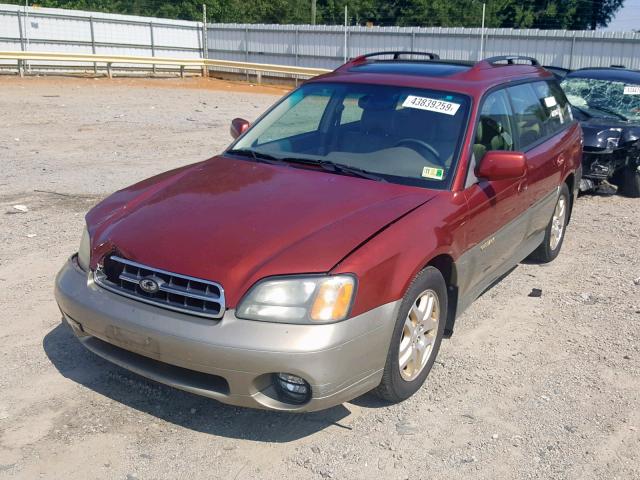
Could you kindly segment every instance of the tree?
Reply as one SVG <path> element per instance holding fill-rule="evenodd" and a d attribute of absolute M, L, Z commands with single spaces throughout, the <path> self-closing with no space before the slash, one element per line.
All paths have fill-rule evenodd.
<path fill-rule="evenodd" d="M 503 14 L 502 27 L 524 28 L 555 29 L 567 29 L 571 30 L 586 29 L 594 29 L 599 26 L 605 27 L 612 19 L 617 11 L 622 7 L 624 0 L 542 0 L 528 1 L 518 0 L 506 2 L 501 12 Z"/>
<path fill-rule="evenodd" d="M 192 20 L 201 20 L 202 3 L 206 3 L 210 21 L 217 22 L 301 24 L 310 22 L 311 0 L 77 0 L 33 0 L 43 7 L 65 8 Z M 465 27 L 479 27 L 481 22 L 482 0 L 317 0 L 317 23 L 342 24 L 344 20 L 344 6 L 348 7 L 350 24 L 364 24 L 370 21 L 377 25 Z M 486 27 L 495 27 L 558 29 L 594 29 L 608 24 L 623 4 L 625 0 L 486 0 Z M 23 0 L 3 0 L 9 3 L 23 4 Z"/>

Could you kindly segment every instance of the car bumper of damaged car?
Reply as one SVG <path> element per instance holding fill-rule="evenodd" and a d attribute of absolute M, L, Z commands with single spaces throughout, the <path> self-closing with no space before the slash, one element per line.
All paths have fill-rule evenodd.
<path fill-rule="evenodd" d="M 621 171 L 629 165 L 632 169 L 637 169 L 640 165 L 640 143 L 638 143 L 622 148 L 608 149 L 596 150 L 598 149 L 585 150 L 583 156 L 583 179 L 599 182 L 613 178 L 615 174 Z"/>
<path fill-rule="evenodd" d="M 338 323 L 322 325 L 297 325 L 243 320 L 236 317 L 233 310 L 227 310 L 220 320 L 205 319 L 148 305 L 106 290 L 95 283 L 92 276 L 81 270 L 73 256 L 64 266 L 56 278 L 55 295 L 64 319 L 84 346 L 98 355 L 116 364 L 146 377 L 168 385 L 238 406 L 288 411 L 311 411 L 329 408 L 354 398 L 376 387 L 380 382 L 399 302 L 388 303 L 363 314 Z M 277 376 L 280 372 L 303 378 L 311 391 L 304 402 L 294 401 L 283 392 Z"/>

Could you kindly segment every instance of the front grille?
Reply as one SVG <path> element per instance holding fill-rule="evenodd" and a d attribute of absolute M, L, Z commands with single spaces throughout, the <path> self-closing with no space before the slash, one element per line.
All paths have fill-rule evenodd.
<path fill-rule="evenodd" d="M 105 258 L 103 264 L 98 266 L 94 273 L 95 282 L 104 288 L 127 297 L 164 308 L 207 318 L 221 318 L 225 310 L 224 290 L 218 283 L 169 272 L 144 265 L 112 255 Z M 151 280 L 157 287 L 156 291 L 150 292 L 141 288 L 141 280 Z"/>

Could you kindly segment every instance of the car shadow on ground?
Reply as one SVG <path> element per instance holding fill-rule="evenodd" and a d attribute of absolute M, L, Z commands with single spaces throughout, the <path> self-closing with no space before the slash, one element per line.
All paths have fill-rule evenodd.
<path fill-rule="evenodd" d="M 57 370 L 65 377 L 115 401 L 173 424 L 196 431 L 224 437 L 269 442 L 290 442 L 310 435 L 333 425 L 350 430 L 350 426 L 339 423 L 352 413 L 346 406 L 340 405 L 324 411 L 299 414 L 258 410 L 229 406 L 213 400 L 169 387 L 147 379 L 111 363 L 85 349 L 67 326 L 61 323 L 48 333 L 43 340 L 44 351 Z M 382 406 L 368 403 L 364 400 L 366 406 Z"/>

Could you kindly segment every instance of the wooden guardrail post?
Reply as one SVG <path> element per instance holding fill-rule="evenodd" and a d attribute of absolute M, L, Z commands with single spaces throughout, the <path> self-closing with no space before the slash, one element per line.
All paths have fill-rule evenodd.
<path fill-rule="evenodd" d="M 185 76 L 185 67 L 186 66 L 182 65 L 180 67 L 180 74 L 181 78 L 184 78 Z"/>
<path fill-rule="evenodd" d="M 17 61 L 18 65 L 18 69 L 19 75 L 21 78 L 24 77 L 24 64 L 23 60 L 19 60 Z"/>
<path fill-rule="evenodd" d="M 112 63 L 108 62 L 107 65 L 107 70 L 108 78 L 111 79 L 113 78 L 112 71 Z"/>

